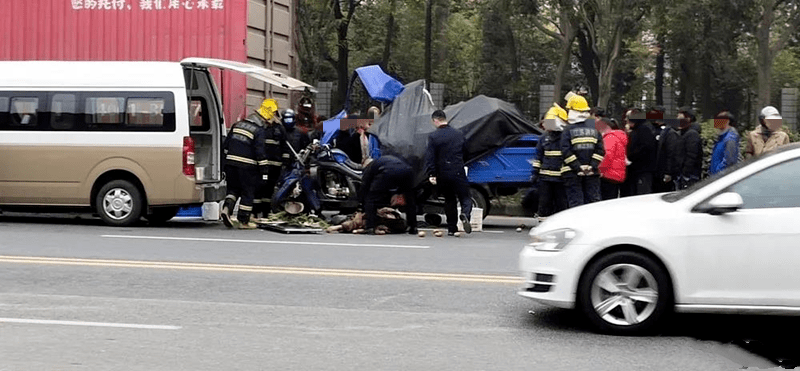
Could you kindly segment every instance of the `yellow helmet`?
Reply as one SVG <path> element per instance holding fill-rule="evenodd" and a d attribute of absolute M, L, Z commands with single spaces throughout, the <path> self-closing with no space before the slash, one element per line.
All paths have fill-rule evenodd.
<path fill-rule="evenodd" d="M 583 112 L 589 111 L 590 109 L 586 100 L 583 96 L 578 95 L 574 95 L 569 98 L 566 107 L 569 110 L 573 110 Z"/>
<path fill-rule="evenodd" d="M 569 118 L 567 112 L 556 103 L 554 103 L 552 107 L 548 110 L 545 116 L 545 120 L 550 119 L 560 118 L 561 120 L 565 121 Z"/>
<path fill-rule="evenodd" d="M 257 111 L 264 119 L 269 120 L 273 118 L 278 111 L 278 106 L 276 100 L 272 98 L 264 99 L 260 107 Z"/>

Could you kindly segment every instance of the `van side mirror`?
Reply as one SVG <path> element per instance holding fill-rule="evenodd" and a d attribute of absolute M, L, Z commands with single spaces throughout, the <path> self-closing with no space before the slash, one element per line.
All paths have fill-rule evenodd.
<path fill-rule="evenodd" d="M 742 198 L 737 192 L 725 192 L 714 197 L 708 201 L 707 206 L 704 211 L 712 215 L 720 215 L 736 211 L 742 207 L 744 203 Z"/>

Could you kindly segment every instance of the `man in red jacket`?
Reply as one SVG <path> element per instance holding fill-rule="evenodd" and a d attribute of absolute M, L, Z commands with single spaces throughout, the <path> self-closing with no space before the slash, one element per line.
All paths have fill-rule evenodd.
<path fill-rule="evenodd" d="M 614 199 L 619 197 L 620 185 L 624 182 L 626 174 L 626 149 L 628 142 L 628 138 L 625 132 L 619 128 L 617 123 L 598 118 L 595 122 L 596 128 L 602 135 L 605 152 L 603 159 L 598 168 L 600 173 L 601 183 L 601 199 L 604 200 Z"/>

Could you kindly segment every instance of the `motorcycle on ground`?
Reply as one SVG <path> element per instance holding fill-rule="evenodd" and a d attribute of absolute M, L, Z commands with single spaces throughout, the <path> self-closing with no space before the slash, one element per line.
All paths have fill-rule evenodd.
<path fill-rule="evenodd" d="M 361 184 L 362 168 L 360 164 L 352 162 L 344 152 L 338 149 L 333 149 L 327 144 L 320 144 L 318 140 L 314 141 L 298 153 L 289 145 L 295 159 L 290 170 L 283 175 L 273 198 L 273 210 L 286 212 L 292 214 L 308 213 L 320 216 L 322 211 L 338 211 L 342 213 L 351 213 L 359 207 L 358 194 Z"/>

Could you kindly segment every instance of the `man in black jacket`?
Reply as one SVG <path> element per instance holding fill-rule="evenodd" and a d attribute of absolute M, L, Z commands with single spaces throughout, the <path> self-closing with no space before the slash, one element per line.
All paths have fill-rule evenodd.
<path fill-rule="evenodd" d="M 699 125 L 695 125 L 695 115 L 692 109 L 688 107 L 682 107 L 678 113 L 680 137 L 678 148 L 679 173 L 678 184 L 678 189 L 685 189 L 700 180 L 702 172 L 703 155 L 702 140 L 699 131 Z"/>
<path fill-rule="evenodd" d="M 378 216 L 379 205 L 389 205 L 393 194 L 402 194 L 405 202 L 405 208 L 407 223 L 409 227 L 408 234 L 417 234 L 416 219 L 416 206 L 413 185 L 415 175 L 411 166 L 397 156 L 385 155 L 376 160 L 369 162 L 363 172 L 361 190 L 359 196 L 361 202 L 364 206 L 366 221 L 365 227 L 367 234 L 373 234 Z"/>
<path fill-rule="evenodd" d="M 469 186 L 464 167 L 465 137 L 460 131 L 449 126 L 444 111 L 436 110 L 432 115 L 432 122 L 437 129 L 429 135 L 425 159 L 425 168 L 428 172 L 430 184 L 438 185 L 439 193 L 445 197 L 445 211 L 448 227 L 448 235 L 454 235 L 457 230 L 457 218 L 456 196 L 461 206 L 461 213 L 459 217 L 466 233 L 471 233 L 471 226 L 468 221 L 472 208 L 472 204 L 469 192 Z"/>
<path fill-rule="evenodd" d="M 664 119 L 664 107 L 656 106 L 648 114 L 648 119 L 652 119 L 654 129 L 656 130 L 657 152 L 656 169 L 653 180 L 653 193 L 670 192 L 675 190 L 675 180 L 677 180 L 679 171 L 678 165 L 678 147 L 680 135 L 677 131 L 677 126 L 672 123 L 666 123 Z"/>
<path fill-rule="evenodd" d="M 652 193 L 652 187 L 653 175 L 656 170 L 657 160 L 657 143 L 652 129 L 648 126 L 645 114 L 642 110 L 635 108 L 627 111 L 626 118 L 631 128 L 627 150 L 627 157 L 630 162 L 627 168 L 627 172 L 626 177 L 631 180 L 625 183 L 631 184 L 630 195 L 639 195 Z"/>

